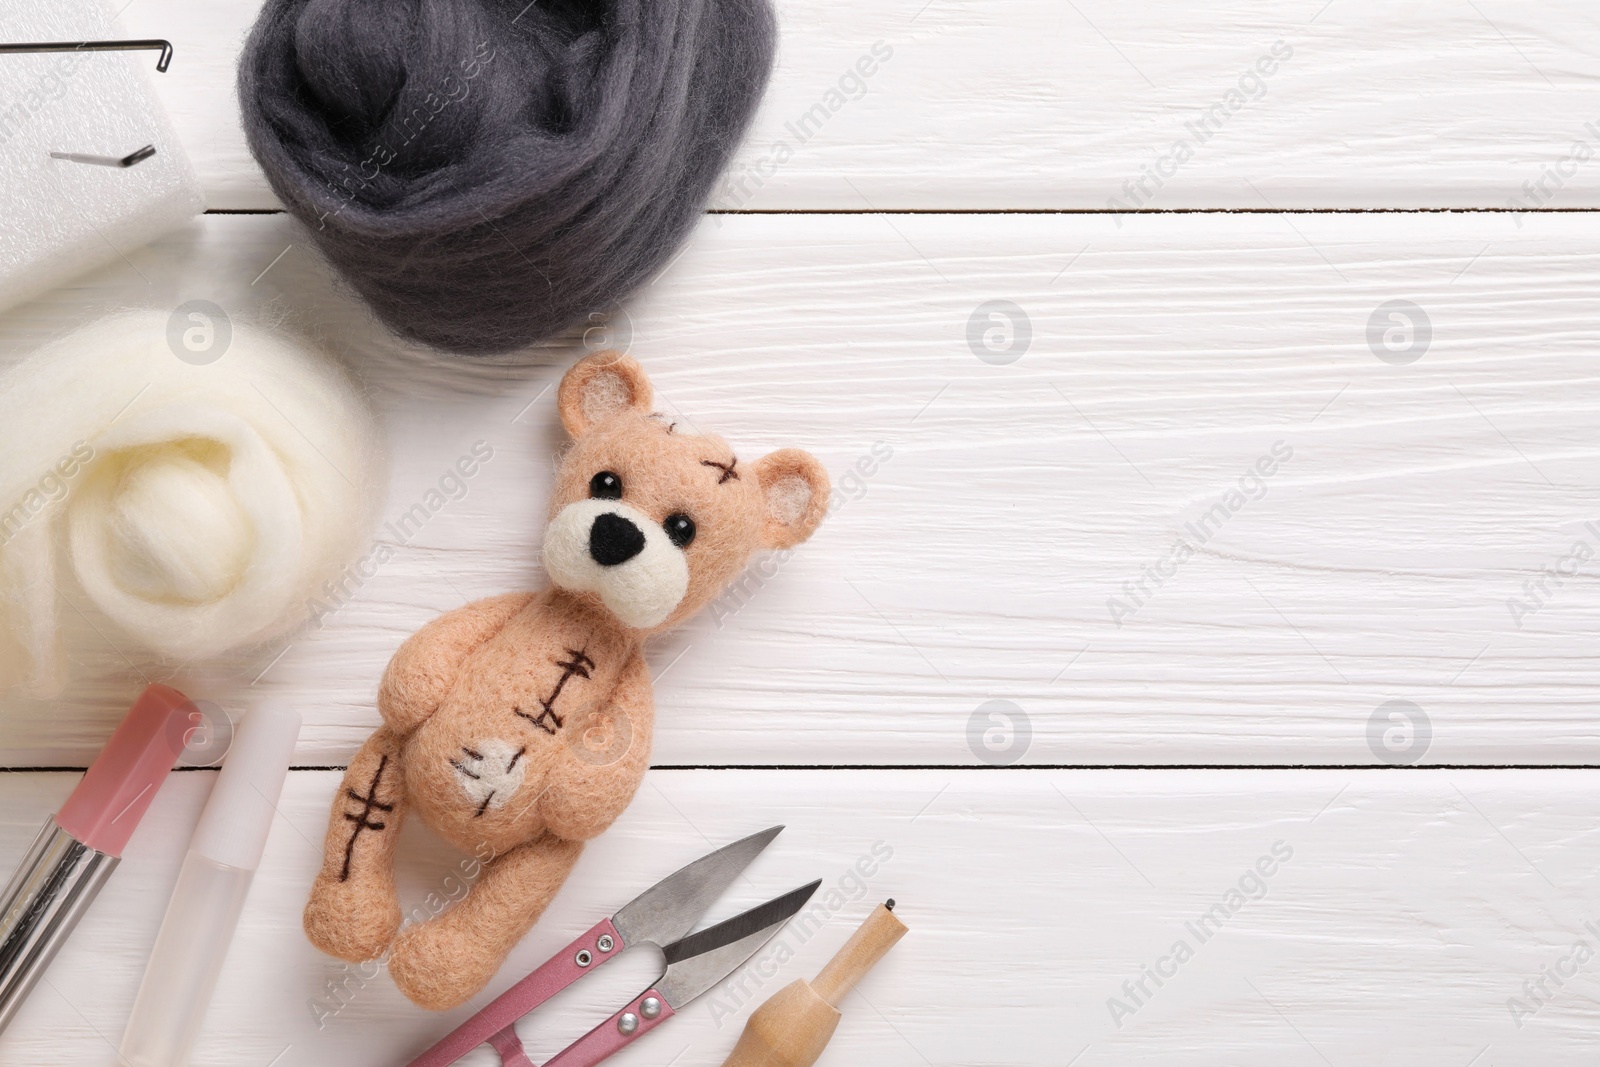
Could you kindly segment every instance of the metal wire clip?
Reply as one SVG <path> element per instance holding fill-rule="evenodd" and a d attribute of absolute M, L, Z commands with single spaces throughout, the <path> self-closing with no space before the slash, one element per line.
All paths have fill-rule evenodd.
<path fill-rule="evenodd" d="M 0 43 L 0 54 L 22 54 L 64 52 L 94 52 L 148 50 L 158 51 L 156 71 L 166 73 L 174 54 L 172 43 L 161 39 L 139 39 L 140 40 L 25 43 L 16 44 Z M 53 151 L 48 154 L 53 158 L 78 163 L 124 169 L 134 166 L 157 154 L 154 146 L 148 144 L 124 156 L 110 156 L 87 153 Z"/>

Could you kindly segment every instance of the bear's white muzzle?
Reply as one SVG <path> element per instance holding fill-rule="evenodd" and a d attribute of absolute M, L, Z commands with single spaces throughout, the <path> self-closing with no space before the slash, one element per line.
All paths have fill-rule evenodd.
<path fill-rule="evenodd" d="M 661 526 L 648 516 L 619 500 L 589 499 L 564 506 L 547 527 L 543 551 L 544 565 L 554 585 L 569 591 L 597 593 L 604 605 L 629 627 L 648 629 L 663 623 L 682 600 L 688 589 L 689 571 L 684 552 L 672 543 Z"/>

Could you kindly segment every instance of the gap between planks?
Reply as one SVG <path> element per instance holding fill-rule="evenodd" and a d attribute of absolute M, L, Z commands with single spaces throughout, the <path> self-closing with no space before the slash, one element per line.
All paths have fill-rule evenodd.
<path fill-rule="evenodd" d="M 1600 771 L 1600 764 L 1457 764 L 1390 765 L 1386 764 L 1258 764 L 1240 763 L 1218 764 L 1187 763 L 1183 764 L 1049 764 L 998 766 L 980 766 L 953 764 L 749 764 L 654 765 L 647 769 L 654 772 L 717 771 L 812 771 L 907 772 L 926 771 L 981 772 L 1125 771 L 1165 772 L 1176 771 L 1371 771 L 1394 772 L 1461 771 Z M 57 766 L 0 767 L 0 774 L 53 773 L 86 773 L 87 767 Z M 342 772 L 348 769 L 347 765 L 291 765 L 290 772 Z M 220 766 L 186 766 L 173 768 L 173 773 L 216 771 Z"/>

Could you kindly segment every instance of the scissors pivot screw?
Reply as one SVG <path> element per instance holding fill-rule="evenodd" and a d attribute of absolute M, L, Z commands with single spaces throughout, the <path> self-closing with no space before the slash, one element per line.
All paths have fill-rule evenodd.
<path fill-rule="evenodd" d="M 597 945 L 601 952 L 610 952 L 614 946 L 613 938 L 609 935 L 602 935 L 598 940 Z"/>
<path fill-rule="evenodd" d="M 639 1023 L 639 1017 L 631 1012 L 626 1012 L 618 1019 L 618 1028 L 621 1033 L 626 1034 L 632 1034 L 638 1029 Z"/>
<path fill-rule="evenodd" d="M 642 1002 L 640 1008 L 640 1013 L 647 1019 L 654 1019 L 661 1013 L 661 1003 L 656 997 L 649 997 Z"/>
<path fill-rule="evenodd" d="M 591 963 L 593 958 L 591 953 L 586 949 L 579 951 L 575 957 L 575 962 L 581 967 L 588 967 Z"/>

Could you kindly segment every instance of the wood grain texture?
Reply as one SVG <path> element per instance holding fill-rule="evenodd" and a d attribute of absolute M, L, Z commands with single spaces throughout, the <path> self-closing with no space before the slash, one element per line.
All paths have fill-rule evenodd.
<path fill-rule="evenodd" d="M 780 989 L 751 1013 L 733 1051 L 721 1067 L 809 1067 L 817 1061 L 836 1032 L 841 1017 L 839 1009 L 848 994 L 905 934 L 908 928 L 892 913 L 893 899 L 875 907 L 812 981 L 801 978 Z"/>
<path fill-rule="evenodd" d="M 1501 0 L 1391 4 L 1375 0 L 1116 4 L 1106 0 L 895 0 L 863 6 L 815 0 L 778 0 L 783 36 L 779 64 L 759 118 L 714 206 L 728 210 L 1105 209 L 1112 197 L 1134 206 L 1138 181 L 1147 181 L 1144 207 L 1505 207 L 1512 198 L 1549 207 L 1600 207 L 1600 108 L 1595 107 L 1597 9 L 1579 0 L 1520 5 Z M 211 208 L 262 208 L 275 204 L 245 146 L 231 89 L 237 54 L 258 6 L 253 0 L 169 0 L 127 5 L 121 19 L 128 33 L 172 38 L 178 58 L 157 84 L 204 182 Z"/>
<path fill-rule="evenodd" d="M 837 1008 L 854 987 L 908 931 L 904 923 L 892 912 L 892 897 L 890 902 L 874 908 L 841 949 L 823 967 L 811 984 L 821 998 Z"/>
<path fill-rule="evenodd" d="M 745 216 L 708 219 L 690 249 L 612 328 L 653 375 L 664 411 L 727 436 L 743 457 L 798 444 L 821 456 L 841 490 L 833 515 L 790 560 L 759 563 L 744 588 L 648 649 L 658 702 L 656 764 L 1302 763 L 1578 763 L 1600 756 L 1593 710 L 1600 589 L 1594 578 L 1597 524 L 1597 216 L 1539 217 L 1518 230 L 1506 215 L 1150 217 L 1120 229 L 1104 216 Z M 378 721 L 371 702 L 384 664 L 403 638 L 436 614 L 483 595 L 534 587 L 551 458 L 562 445 L 551 387 L 579 347 L 555 348 L 520 367 L 440 361 L 394 343 L 340 291 L 284 216 L 210 216 L 193 229 L 12 314 L 0 334 L 4 359 L 112 304 L 210 299 L 240 318 L 284 318 L 363 372 L 388 430 L 393 470 L 384 521 L 398 520 L 480 439 L 495 456 L 416 532 L 378 531 L 396 557 L 330 600 L 324 624 L 288 645 L 198 670 L 146 662 L 74 614 L 75 682 L 62 702 L 4 701 L 0 747 L 9 766 L 85 766 L 144 677 L 170 680 L 236 713 L 258 693 L 286 697 L 306 715 L 299 762 L 340 766 Z M 1373 311 L 1392 299 L 1412 300 L 1432 322 L 1426 354 L 1407 366 L 1384 362 L 1367 344 Z M 995 298 L 1023 308 L 1032 338 L 1014 363 L 994 365 L 988 343 L 1021 351 L 1021 333 L 974 313 Z M 1430 723 L 1413 735 L 1382 706 L 1409 700 Z M 1293 450 L 1266 478 L 1250 474 L 1276 451 Z"/>
<path fill-rule="evenodd" d="M 789 827 L 706 918 L 711 922 L 816 877 L 824 880 L 815 920 L 794 922 L 748 971 L 694 1003 L 662 1030 L 611 1061 L 621 1067 L 719 1065 L 755 1006 L 792 979 L 814 974 L 886 895 L 915 930 L 854 991 L 823 1065 L 1051 1067 L 1115 1065 L 1464 1064 L 1528 1067 L 1585 1063 L 1600 1019 L 1600 958 L 1576 964 L 1573 945 L 1597 946 L 1600 777 L 1592 771 L 655 772 L 615 829 L 589 847 L 564 891 L 484 996 L 493 995 L 644 887 L 704 850 L 779 820 Z M 194 1059 L 221 1067 L 405 1062 L 473 1010 L 431 1016 L 405 1003 L 383 973 L 356 974 L 314 952 L 297 926 L 336 772 L 294 772 Z M 0 1063 L 108 1064 L 211 774 L 180 774 L 163 789 L 110 885 L 0 1043 Z M 533 1061 L 542 1062 L 659 974 L 659 956 L 641 949 L 615 961 L 519 1027 Z M 71 784 L 73 775 L 0 775 L 0 854 L 13 857 Z M 407 907 L 428 910 L 428 893 L 447 893 L 454 856 L 422 839 L 408 842 L 402 889 Z M 1149 965 L 1169 973 L 1117 1026 L 1108 1004 Z M 1531 1014 L 1514 1018 L 1507 1002 L 1557 968 L 1569 972 Z M 495 1061 L 486 1049 L 463 1063 L 485 1067 Z M 1176 941 L 1189 943 L 1190 959 L 1170 959 Z"/>
<path fill-rule="evenodd" d="M 803 979 L 797 979 L 775 993 L 750 1015 L 734 1047 L 721 1067 L 811 1067 L 821 1056 L 837 1030 L 842 1015 Z"/>
<path fill-rule="evenodd" d="M 470 599 L 542 583 L 537 560 L 557 428 L 553 384 L 584 346 L 627 346 L 646 366 L 672 416 L 727 435 L 743 456 L 797 444 L 824 459 L 841 492 L 818 537 L 655 647 L 656 765 L 825 765 L 837 770 L 655 770 L 617 826 L 600 838 L 479 1004 L 656 879 L 705 850 L 777 821 L 789 828 L 707 918 L 712 921 L 820 876 L 819 910 L 741 973 L 612 1063 L 719 1065 L 755 1007 L 791 980 L 816 975 L 875 904 L 892 895 L 912 932 L 855 990 L 822 1067 L 1029 1067 L 1045 1065 L 1562 1067 L 1589 1062 L 1600 1017 L 1600 770 L 1042 770 L 1026 764 L 1597 763 L 1595 634 L 1600 624 L 1600 371 L 1600 214 L 1551 212 L 1600 207 L 1597 9 L 1582 2 L 1175 1 L 895 0 L 869 5 L 783 0 L 780 66 L 755 128 L 692 244 L 630 307 L 513 365 L 443 361 L 390 340 L 310 252 L 304 231 L 285 217 L 214 216 L 0 319 L 0 365 L 109 309 L 211 300 L 233 317 L 302 331 L 361 374 L 388 431 L 388 523 L 425 499 L 480 440 L 494 456 L 415 531 L 378 530 L 395 558 L 329 596 L 325 620 L 291 642 L 203 666 L 148 662 L 79 602 L 71 686 L 59 702 L 0 695 L 0 767 L 85 766 L 145 678 L 173 681 L 208 703 L 220 758 L 234 717 L 262 695 L 285 697 L 306 716 L 298 764 L 341 766 L 378 721 L 371 703 L 386 659 L 423 622 Z M 408 1004 L 381 970 L 348 968 L 316 953 L 299 929 L 337 771 L 294 771 L 194 1062 L 236 1067 L 404 1063 L 473 1009 L 432 1017 Z M 110 1064 L 212 773 L 193 770 L 165 785 L 104 895 L 0 1043 L 0 1064 Z M 216 210 L 276 207 L 238 129 L 233 70 L 256 0 L 150 0 L 121 6 L 126 35 L 171 38 L 178 56 L 156 85 Z M 659 958 L 639 950 L 567 993 L 518 1028 L 540 1063 L 657 976 Z M 0 772 L 0 866 L 9 866 L 78 776 Z M 460 859 L 414 823 L 402 850 L 401 892 L 416 916 L 462 889 Z M 1110 214 L 1139 209 L 1344 209 L 1501 208 L 1495 215 Z"/>

